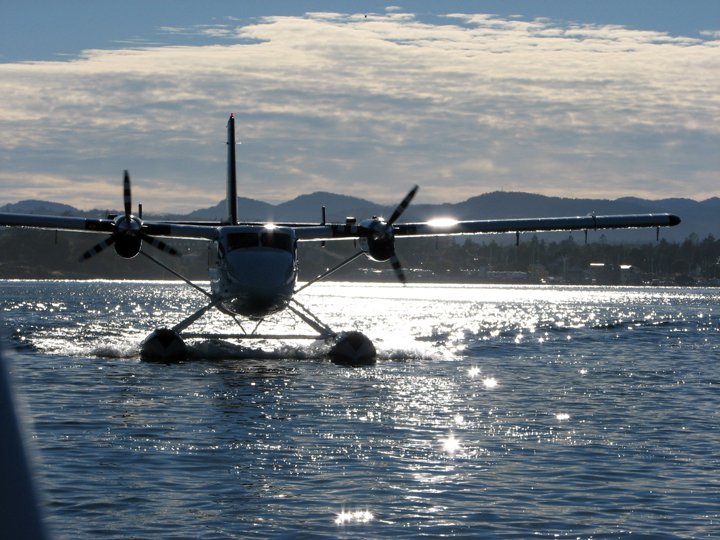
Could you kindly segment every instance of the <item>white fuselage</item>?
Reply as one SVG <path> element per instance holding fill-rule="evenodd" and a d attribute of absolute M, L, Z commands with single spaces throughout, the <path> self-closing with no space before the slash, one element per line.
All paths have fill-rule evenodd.
<path fill-rule="evenodd" d="M 293 229 L 269 225 L 259 226 L 238 225 L 236 226 L 224 226 L 219 229 L 218 240 L 212 243 L 209 269 L 212 296 L 220 300 L 220 306 L 231 313 L 252 318 L 260 318 L 284 309 L 292 298 L 297 280 L 297 241 Z"/>

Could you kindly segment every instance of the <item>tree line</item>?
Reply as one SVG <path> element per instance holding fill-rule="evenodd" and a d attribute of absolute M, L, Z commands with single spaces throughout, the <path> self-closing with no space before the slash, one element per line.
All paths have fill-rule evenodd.
<path fill-rule="evenodd" d="M 556 232 L 553 238 L 528 234 L 522 235 L 517 246 L 509 235 L 424 238 L 404 238 L 396 241 L 396 250 L 411 280 L 462 281 L 485 282 L 516 280 L 538 281 L 549 280 L 567 283 L 588 283 L 597 278 L 609 283 L 696 282 L 715 284 L 712 280 L 720 280 L 720 241 L 710 234 L 703 240 L 693 233 L 680 243 L 662 240 L 638 244 L 609 243 L 602 236 L 590 242 L 579 241 L 572 235 L 558 239 Z M 93 234 L 5 228 L 0 230 L 0 278 L 42 278 L 175 279 L 168 272 L 141 256 L 128 261 L 117 256 L 112 248 L 83 263 L 77 262 L 80 255 L 100 240 Z M 360 248 L 353 242 L 329 241 L 322 247 L 320 242 L 301 243 L 299 247 L 300 280 L 309 279 L 334 266 Z M 176 260 L 147 246 L 147 252 L 192 279 L 207 280 L 208 242 L 171 239 L 172 244 L 184 254 Z M 346 280 L 367 279 L 394 280 L 389 263 L 377 263 L 361 258 L 336 274 L 333 278 Z"/>

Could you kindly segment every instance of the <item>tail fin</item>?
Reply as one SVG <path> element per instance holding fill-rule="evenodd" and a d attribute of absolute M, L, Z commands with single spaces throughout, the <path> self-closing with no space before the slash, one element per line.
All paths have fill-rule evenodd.
<path fill-rule="evenodd" d="M 227 214 L 225 220 L 228 224 L 234 225 L 238 224 L 237 190 L 236 179 L 235 133 L 234 118 L 234 114 L 231 113 L 227 126 L 227 177 L 226 198 Z"/>

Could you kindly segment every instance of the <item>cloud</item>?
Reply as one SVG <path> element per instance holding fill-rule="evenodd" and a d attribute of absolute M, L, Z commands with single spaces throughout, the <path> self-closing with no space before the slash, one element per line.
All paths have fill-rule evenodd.
<path fill-rule="evenodd" d="M 170 210 L 224 197 L 224 123 L 230 110 L 238 117 L 240 193 L 275 203 L 312 190 L 343 192 L 387 202 L 400 198 L 414 182 L 424 186 L 419 199 L 434 202 L 453 201 L 502 187 L 557 195 L 596 196 L 707 196 L 716 190 L 720 133 L 720 42 L 713 32 L 696 39 L 609 25 L 584 25 L 477 14 L 449 14 L 428 22 L 392 6 L 381 14 L 311 13 L 301 17 L 268 17 L 243 25 L 228 17 L 222 24 L 161 28 L 161 33 L 187 37 L 188 44 L 91 50 L 72 60 L 0 64 L 0 149 L 3 202 L 15 201 L 28 191 L 10 187 L 17 176 L 64 178 L 71 188 L 46 191 L 49 198 L 73 204 L 94 190 L 90 177 L 113 183 L 123 169 L 129 167 L 150 195 L 151 208 Z M 118 206 L 113 194 L 101 189 L 95 206 Z M 215 42 L 193 45 L 193 35 Z"/>

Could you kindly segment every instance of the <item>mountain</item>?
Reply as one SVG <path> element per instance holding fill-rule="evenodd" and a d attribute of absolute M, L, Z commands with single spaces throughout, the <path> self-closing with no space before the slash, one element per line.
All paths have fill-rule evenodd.
<path fill-rule="evenodd" d="M 470 219 L 470 215 L 477 219 L 489 219 L 515 217 L 572 216 L 589 214 L 594 213 L 598 215 L 644 213 L 656 211 L 650 208 L 652 201 L 648 201 L 648 207 L 643 207 L 620 200 L 612 201 L 604 199 L 581 199 L 557 197 L 553 197 L 521 192 L 493 192 L 471 198 L 464 202 L 455 205 L 461 215 L 460 219 Z"/>
<path fill-rule="evenodd" d="M 25 200 L 15 203 L 11 203 L 0 206 L 0 212 L 44 215 L 79 216 L 84 213 L 69 205 L 64 204 L 38 200 Z"/>
<path fill-rule="evenodd" d="M 680 215 L 682 223 L 674 228 L 672 237 L 677 241 L 683 240 L 694 233 L 701 239 L 706 237 L 710 234 L 716 237 L 720 236 L 720 198 L 715 197 L 701 201 L 684 198 L 672 198 L 652 201 L 636 198 L 628 198 L 618 199 L 618 201 L 627 201 L 638 206 L 642 211 L 659 212 L 668 212 Z"/>
<path fill-rule="evenodd" d="M 243 197 L 238 197 L 238 212 L 242 219 L 250 221 L 272 221 L 275 207 L 271 204 Z M 227 215 L 225 199 L 216 205 L 208 208 L 196 210 L 186 215 L 180 215 L 164 216 L 164 218 L 176 220 L 203 221 L 220 221 Z"/>
<path fill-rule="evenodd" d="M 681 242 L 694 233 L 701 239 L 709 235 L 720 236 L 720 198 L 715 197 L 703 201 L 681 198 L 650 200 L 633 197 L 626 197 L 614 200 L 554 197 L 522 192 L 508 192 L 498 191 L 477 196 L 456 204 L 412 204 L 403 215 L 402 221 L 420 221 L 438 217 L 452 217 L 463 220 L 555 216 L 573 216 L 590 214 L 661 213 L 667 212 L 679 215 L 683 221 L 679 226 L 661 231 L 661 236 L 669 241 Z M 240 220 L 248 221 L 321 222 L 322 206 L 326 207 L 327 221 L 344 221 L 348 215 L 361 219 L 378 215 L 389 217 L 396 205 L 383 205 L 360 198 L 324 192 L 315 192 L 275 205 L 247 198 L 238 198 Z M 83 211 L 64 204 L 35 200 L 28 200 L 0 207 L 0 212 L 96 217 L 107 215 L 107 210 Z M 226 215 L 225 202 L 221 201 L 217 205 L 186 214 L 160 215 L 145 214 L 145 219 L 163 219 L 197 221 L 218 221 Z M 654 233 L 643 231 L 599 232 L 610 241 L 648 241 L 654 238 Z"/>
<path fill-rule="evenodd" d="M 322 215 L 322 207 L 326 206 L 326 221 L 344 221 L 346 217 L 351 216 L 361 219 L 375 215 L 381 215 L 384 210 L 383 206 L 360 198 L 323 192 L 317 192 L 307 195 L 302 195 L 290 201 L 277 205 L 278 220 L 291 221 L 301 221 L 320 222 Z"/>

